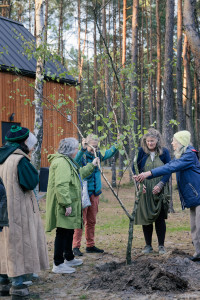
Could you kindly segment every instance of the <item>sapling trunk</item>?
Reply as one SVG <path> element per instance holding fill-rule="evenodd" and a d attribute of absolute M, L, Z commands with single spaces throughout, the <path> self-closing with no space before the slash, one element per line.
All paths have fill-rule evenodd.
<path fill-rule="evenodd" d="M 132 214 L 132 218 L 129 218 L 129 224 L 128 239 L 126 255 L 126 264 L 129 265 L 130 265 L 132 261 L 131 256 L 132 245 L 133 239 L 133 235 L 134 225 L 135 217 L 139 201 L 141 193 L 142 193 L 143 185 L 144 184 L 140 184 L 140 190 L 137 190 L 136 193 L 136 197 Z"/>

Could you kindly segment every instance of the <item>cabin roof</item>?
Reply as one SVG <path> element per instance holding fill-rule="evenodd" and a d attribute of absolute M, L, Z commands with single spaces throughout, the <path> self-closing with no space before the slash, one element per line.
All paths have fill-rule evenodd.
<path fill-rule="evenodd" d="M 36 40 L 34 36 L 20 23 L 0 16 L 0 71 L 5 71 L 19 73 L 25 76 L 31 77 L 35 77 L 36 69 L 36 58 L 32 55 L 35 50 L 35 46 Z M 70 75 L 67 74 L 67 69 L 57 60 L 53 59 L 53 55 L 49 54 L 49 57 L 45 64 L 45 78 L 63 83 L 67 83 L 72 85 L 76 85 L 77 81 Z M 27 49 L 30 53 L 30 57 L 27 53 Z"/>

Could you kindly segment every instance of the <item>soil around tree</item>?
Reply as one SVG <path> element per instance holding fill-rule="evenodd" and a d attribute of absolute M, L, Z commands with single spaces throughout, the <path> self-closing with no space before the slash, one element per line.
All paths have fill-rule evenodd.
<path fill-rule="evenodd" d="M 171 292 L 181 293 L 188 291 L 200 290 L 200 263 L 191 261 L 188 254 L 184 252 L 175 249 L 172 253 L 154 258 L 145 255 L 141 255 L 135 258 L 134 259 L 131 265 L 126 265 L 125 262 L 118 262 L 112 261 L 109 263 L 103 264 L 96 267 L 99 272 L 98 276 L 89 282 L 88 288 L 93 289 L 105 289 L 111 292 L 126 292 L 126 294 L 133 294 L 134 292 L 144 294 L 151 294 L 157 292 L 165 294 L 170 291 Z"/>

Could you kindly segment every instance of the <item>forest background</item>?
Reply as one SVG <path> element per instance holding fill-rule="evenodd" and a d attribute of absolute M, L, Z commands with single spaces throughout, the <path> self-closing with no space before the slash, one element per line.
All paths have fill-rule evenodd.
<path fill-rule="evenodd" d="M 174 131 L 186 129 L 191 132 L 193 145 L 198 149 L 200 139 L 199 122 L 200 108 L 199 104 L 200 86 L 200 29 L 199 25 L 200 13 L 200 2 L 195 0 L 103 0 L 92 1 L 88 0 L 45 0 L 41 1 L 28 0 L 0 0 L 1 15 L 20 22 L 36 36 L 35 15 L 35 2 L 44 2 L 45 36 L 45 42 L 48 48 L 62 63 L 71 75 L 78 79 L 77 93 L 78 97 L 77 102 L 78 126 L 84 135 L 93 132 L 101 136 L 103 143 L 108 147 L 116 139 L 117 131 L 121 132 L 121 140 L 128 152 L 130 160 L 133 161 L 135 150 L 135 146 L 146 129 L 153 126 L 162 132 L 166 146 L 171 151 L 171 142 Z M 123 165 L 127 163 L 121 148 L 119 158 L 119 175 L 122 176 Z M 112 182 L 115 186 L 116 178 L 115 159 L 111 162 L 113 169 Z"/>

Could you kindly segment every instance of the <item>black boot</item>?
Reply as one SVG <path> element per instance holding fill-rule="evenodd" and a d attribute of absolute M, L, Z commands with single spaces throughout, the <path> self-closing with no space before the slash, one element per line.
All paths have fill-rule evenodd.
<path fill-rule="evenodd" d="M 11 300 L 25 300 L 29 299 L 29 295 L 30 295 L 28 288 L 26 285 L 22 284 L 23 285 L 16 286 L 12 286 L 10 289 Z"/>
<path fill-rule="evenodd" d="M 3 296 L 1 297 L 5 296 L 9 296 L 9 291 L 11 287 L 11 282 L 10 284 L 9 280 L 6 280 L 6 281 L 0 284 L 0 296 Z"/>

